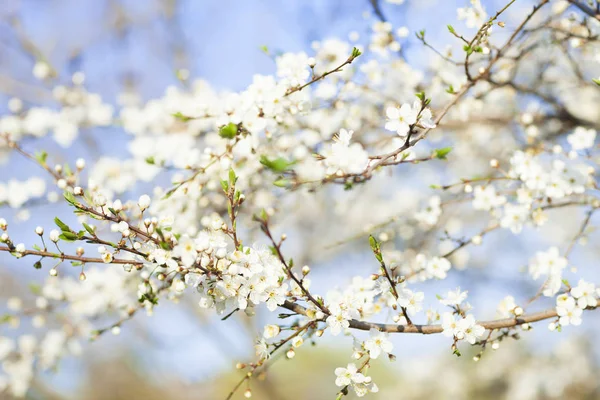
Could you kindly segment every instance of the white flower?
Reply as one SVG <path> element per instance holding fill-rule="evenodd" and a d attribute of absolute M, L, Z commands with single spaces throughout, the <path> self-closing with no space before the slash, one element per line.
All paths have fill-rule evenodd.
<path fill-rule="evenodd" d="M 189 267 L 193 266 L 198 256 L 198 253 L 196 249 L 196 244 L 194 240 L 187 235 L 183 235 L 180 239 L 178 243 L 173 250 L 173 255 L 181 258 L 181 261 L 184 266 Z"/>
<path fill-rule="evenodd" d="M 458 323 L 456 319 L 454 314 L 450 312 L 447 312 L 442 315 L 442 326 L 443 330 L 442 335 L 449 337 L 454 337 L 460 340 L 464 338 L 464 332 L 462 328 Z"/>
<path fill-rule="evenodd" d="M 514 311 L 517 306 L 515 302 L 515 300 L 513 296 L 506 296 L 499 304 L 497 308 L 497 312 L 499 316 L 507 318 L 512 316 L 512 312 Z"/>
<path fill-rule="evenodd" d="M 545 252 L 537 252 L 534 258 L 529 262 L 529 272 L 533 279 L 537 280 L 542 275 L 547 276 L 547 281 L 543 293 L 546 296 L 553 296 L 559 291 L 561 286 L 562 272 L 567 266 L 568 262 L 566 258 L 561 256 L 557 247 L 552 247 Z"/>
<path fill-rule="evenodd" d="M 587 307 L 595 307 L 598 305 L 598 301 L 596 297 L 596 289 L 595 284 L 587 282 L 581 279 L 576 287 L 572 288 L 570 292 L 573 297 L 577 299 L 577 307 L 584 309 Z"/>
<path fill-rule="evenodd" d="M 482 5 L 480 0 L 471 0 L 471 7 L 457 8 L 457 15 L 459 20 L 465 20 L 466 26 L 469 28 L 475 28 L 481 26 L 487 19 L 487 14 L 484 9 Z"/>
<path fill-rule="evenodd" d="M 330 329 L 331 334 L 335 336 L 339 334 L 343 329 L 347 329 L 349 326 L 349 321 L 345 318 L 340 309 L 339 312 L 335 314 L 332 313 L 328 318 L 327 316 L 326 322 Z"/>
<path fill-rule="evenodd" d="M 578 307 L 573 297 L 568 297 L 567 299 L 561 302 L 561 305 L 556 306 L 556 310 L 559 317 L 559 322 L 561 326 L 576 325 L 574 326 L 580 325 L 582 321 L 581 317 L 583 310 Z"/>
<path fill-rule="evenodd" d="M 277 336 L 280 332 L 280 327 L 277 325 L 269 324 L 271 325 L 266 325 L 264 328 L 263 334 L 263 338 L 268 339 L 270 339 Z"/>
<path fill-rule="evenodd" d="M 328 168 L 327 173 L 332 174 L 339 172 L 353 174 L 359 174 L 364 171 L 369 161 L 367 152 L 363 148 L 361 144 L 357 143 L 350 143 L 354 131 L 349 131 L 341 128 L 339 132 L 334 138 L 334 143 L 324 153 L 325 159 L 325 163 Z"/>
<path fill-rule="evenodd" d="M 20 243 L 16 245 L 15 250 L 16 253 L 20 253 L 21 254 L 25 252 L 26 250 L 25 244 L 24 243 Z"/>
<path fill-rule="evenodd" d="M 301 336 L 297 336 L 292 339 L 291 343 L 294 348 L 297 348 L 301 346 L 304 342 L 303 338 Z"/>
<path fill-rule="evenodd" d="M 504 206 L 504 215 L 502 218 L 500 223 L 503 228 L 510 229 L 515 235 L 521 232 L 525 223 L 526 223 L 529 217 L 529 211 L 526 207 L 509 203 Z"/>
<path fill-rule="evenodd" d="M 355 364 L 353 363 L 349 363 L 346 368 L 339 367 L 335 369 L 335 373 L 336 377 L 335 384 L 339 387 L 346 386 L 351 384 L 362 383 L 366 382 L 367 378 L 363 374 L 359 372 Z"/>
<path fill-rule="evenodd" d="M 448 291 L 446 298 L 439 299 L 441 303 L 447 306 L 457 306 L 461 304 L 467 297 L 468 292 L 466 291 L 462 292 L 459 287 L 454 291 Z"/>
<path fill-rule="evenodd" d="M 265 360 L 269 358 L 270 356 L 270 352 L 269 352 L 267 343 L 262 338 L 255 346 L 255 353 L 259 358 L 261 360 Z"/>
<path fill-rule="evenodd" d="M 422 303 L 424 299 L 424 292 L 418 292 L 414 293 L 409 289 L 402 288 L 398 292 L 398 298 L 397 303 L 402 307 L 406 308 L 407 312 L 411 315 L 413 315 L 422 310 Z"/>
<path fill-rule="evenodd" d="M 382 351 L 388 354 L 393 350 L 393 344 L 389 341 L 387 333 L 378 331 L 377 329 L 371 329 L 370 332 L 371 337 L 364 342 L 364 348 L 369 352 L 369 356 L 373 359 L 378 358 Z"/>
<path fill-rule="evenodd" d="M 567 138 L 568 143 L 570 144 L 572 149 L 576 151 L 588 149 L 593 147 L 596 136 L 596 131 L 593 129 L 587 129 L 583 127 L 577 127 Z"/>
<path fill-rule="evenodd" d="M 506 197 L 497 195 L 495 187 L 491 185 L 484 186 L 477 186 L 474 190 L 474 194 L 473 205 L 474 209 L 479 210 L 483 210 L 488 211 L 499 206 L 504 204 L 506 201 Z"/>
<path fill-rule="evenodd" d="M 60 234 L 58 230 L 52 230 L 49 235 L 50 240 L 54 242 L 58 242 Z"/>
<path fill-rule="evenodd" d="M 439 279 L 443 279 L 447 277 L 447 272 L 451 267 L 451 263 L 445 258 L 438 257 L 434 257 L 427 262 L 425 269 L 426 274 L 430 277 Z"/>
<path fill-rule="evenodd" d="M 308 68 L 308 56 L 302 52 L 300 53 L 286 53 L 276 58 L 277 70 L 277 76 L 283 79 L 284 83 L 289 86 L 297 86 L 306 82 L 310 75 Z"/>
<path fill-rule="evenodd" d="M 407 135 L 410 129 L 410 125 L 416 124 L 419 108 L 414 109 L 410 104 L 403 104 L 400 108 L 396 107 L 389 107 L 386 109 L 386 113 L 388 120 L 385 125 L 385 129 L 391 131 L 395 131 L 399 136 L 403 137 Z"/>
<path fill-rule="evenodd" d="M 10 338 L 6 337 L 0 336 L 0 361 L 7 357 L 16 347 L 14 340 Z"/>
<path fill-rule="evenodd" d="M 470 344 L 474 344 L 477 340 L 479 338 L 484 334 L 485 330 L 483 326 L 477 324 L 473 315 L 469 314 L 458 322 L 458 327 L 459 325 L 461 331 L 464 332 L 464 337 Z"/>
<path fill-rule="evenodd" d="M 432 196 L 429 200 L 428 207 L 420 211 L 415 214 L 415 219 L 427 225 L 435 225 L 437 222 L 442 212 L 441 205 L 441 200 L 439 196 Z"/>
<path fill-rule="evenodd" d="M 113 261 L 113 257 L 112 253 L 108 252 L 104 252 L 101 257 L 103 262 L 106 263 L 110 263 Z"/>
<path fill-rule="evenodd" d="M 146 209 L 150 206 L 151 202 L 151 198 L 147 195 L 145 194 L 141 196 L 140 197 L 138 201 L 138 205 L 142 211 Z"/>

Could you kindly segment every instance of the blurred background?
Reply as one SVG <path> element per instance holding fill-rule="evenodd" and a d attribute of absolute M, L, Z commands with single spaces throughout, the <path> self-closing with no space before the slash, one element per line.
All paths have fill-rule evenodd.
<path fill-rule="evenodd" d="M 260 49 L 266 45 L 270 51 L 310 51 L 312 41 L 336 37 L 346 40 L 352 32 L 368 37 L 376 17 L 370 0 L 285 1 L 185 0 L 1 0 L 0 5 L 0 115 L 8 113 L 9 100 L 15 96 L 27 104 L 51 105 L 53 85 L 69 82 L 76 71 L 85 72 L 85 86 L 116 107 L 126 94 L 134 94 L 144 101 L 161 96 L 169 85 L 182 86 L 181 73 L 205 80 L 219 90 L 242 90 L 256 73 L 274 73 L 274 61 Z M 178 305 L 162 304 L 151 318 L 141 315 L 128 322 L 120 336 L 105 335 L 93 343 L 83 343 L 82 357 L 64 359 L 57 369 L 37 376 L 28 399 L 87 399 L 91 400 L 170 399 L 223 399 L 241 377 L 234 364 L 254 359 L 253 341 L 271 315 L 260 314 L 254 319 L 238 316 L 223 321 L 198 309 L 193 296 L 185 296 Z M 381 391 L 370 398 L 391 399 L 599 399 L 598 347 L 593 347 L 600 324 L 595 313 L 585 314 L 582 328 L 549 333 L 544 322 L 518 340 L 506 340 L 496 352 L 488 351 L 477 364 L 467 350 L 460 359 L 452 355 L 446 338 L 400 335 L 394 338 L 396 363 L 377 362 L 371 372 Z M 436 289 L 440 294 L 459 285 L 467 290 L 480 318 L 493 318 L 497 304 L 507 293 L 524 300 L 538 289 L 523 278 L 520 268 L 534 252 L 575 234 L 578 224 L 549 227 L 545 236 L 524 234 L 516 240 L 504 231 L 471 253 L 470 268 L 454 275 Z M 334 368 L 348 363 L 351 338 L 324 337 L 316 346 L 298 351 L 295 359 L 274 362 L 266 375 L 253 382 L 254 399 L 335 399 Z M 456 22 L 456 8 L 468 6 L 468 0 L 406 0 L 401 6 L 381 1 L 380 7 L 395 28 L 406 27 L 411 33 L 401 44 L 412 67 L 421 68 L 432 62 L 432 55 L 414 38 L 414 32 L 426 28 L 429 40 L 443 49 L 449 41 L 446 25 Z M 31 149 L 44 149 L 58 160 L 71 161 L 83 156 L 90 164 L 105 153 L 121 159 L 128 156 L 128 137 L 119 127 L 82 129 L 74 145 L 66 150 L 49 137 L 23 140 Z M 333 284 L 342 286 L 366 264 L 373 264 L 365 240 L 334 255 L 306 257 L 314 270 L 313 288 L 322 293 Z M 65 212 L 66 207 L 43 202 L 13 209 L 3 205 L 0 214 L 12 223 L 12 233 L 31 243 L 35 226 Z M 41 282 L 46 276 L 0 253 L 0 296 L 5 299 L 26 289 L 30 282 Z M 14 154 L 6 154 L 0 169 L 2 183 L 12 178 L 23 180 L 39 174 L 37 167 Z M 598 249 L 590 245 L 574 255 L 582 277 L 596 282 Z M 31 72 L 40 56 L 52 66 L 57 76 L 52 83 L 40 81 Z M 507 1 L 482 1 L 490 15 Z M 501 245 L 509 250 L 490 261 L 485 254 Z M 520 0 L 510 15 L 519 16 L 532 2 Z M 300 254 L 312 237 L 305 232 L 304 240 L 289 250 Z M 0 332 L 7 336 L 22 328 L 3 325 Z M 429 184 L 435 172 L 424 169 L 420 177 Z M 512 276 L 502 269 L 512 264 Z M 339 274 L 340 262 L 344 267 L 344 279 Z M 481 273 L 484 264 L 493 274 Z"/>

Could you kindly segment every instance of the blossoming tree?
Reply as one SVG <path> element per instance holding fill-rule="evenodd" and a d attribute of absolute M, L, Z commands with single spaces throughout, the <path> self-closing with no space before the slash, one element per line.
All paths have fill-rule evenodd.
<path fill-rule="evenodd" d="M 215 91 L 204 81 L 190 82 L 187 71 L 179 71 L 182 87 L 169 87 L 163 97 L 139 104 L 123 98 L 118 109 L 86 90 L 84 73 L 75 72 L 70 85 L 57 85 L 52 92 L 58 108 L 29 106 L 15 97 L 9 104 L 10 114 L 0 116 L 1 152 L 18 154 L 41 167 L 39 176 L 20 182 L 3 173 L 0 202 L 16 210 L 47 201 L 62 203 L 65 213 L 49 221 L 36 220 L 37 243 L 23 243 L 12 222 L 0 218 L 2 260 L 14 257 L 50 276 L 32 290 L 34 297 L 11 297 L 1 322 L 7 327 L 28 319 L 37 333 L 0 334 L 0 389 L 24 397 L 36 370 L 51 368 L 65 355 L 80 352 L 79 341 L 127 329 L 127 322 L 170 302 L 192 296 L 200 308 L 223 317 L 251 317 L 261 308 L 274 314 L 256 338 L 256 359 L 239 363 L 240 379 L 228 398 L 240 392 L 251 398 L 253 378 L 283 355 L 291 360 L 308 340 L 318 345 L 322 336 L 348 335 L 354 339 L 348 346 L 348 362 L 331 371 L 331 385 L 337 385 L 339 399 L 353 391 L 359 396 L 380 390 L 369 374 L 370 365 L 396 359 L 391 335 L 440 334 L 447 338 L 448 350 L 458 356 L 469 345 L 476 349 L 475 361 L 505 340 L 518 339 L 538 323 L 555 332 L 577 324 L 597 307 L 600 293 L 583 268 L 575 269 L 570 259 L 591 236 L 595 213 L 600 209 L 596 176 L 600 153 L 595 142 L 599 122 L 600 2 L 577 0 L 507 1 L 493 12 L 476 0 L 457 8 L 463 26 L 447 26 L 448 51 L 432 45 L 425 29 L 414 34 L 422 50 L 431 52 L 433 62 L 422 70 L 412 66 L 403 49 L 409 30 L 391 25 L 377 0 L 371 0 L 374 21 L 367 39 L 351 33 L 349 40 L 325 39 L 306 52 L 271 54 L 277 72 L 272 75 L 256 75 L 246 89 L 236 93 Z M 523 231 L 543 237 L 552 226 L 575 225 L 550 248 L 523 248 L 529 266 L 503 265 L 500 270 L 482 269 L 490 278 L 532 282 L 537 288 L 519 297 L 508 292 L 491 318 L 468 302 L 469 280 L 436 296 L 429 286 L 471 267 L 470 254 L 496 234 L 503 238 L 486 251 L 505 253 Z M 68 148 L 83 128 L 118 126 L 130 136 L 128 160 L 105 155 L 92 164 L 81 158 L 62 164 L 31 140 L 51 133 L 58 144 Z M 339 280 L 321 283 L 310 265 L 319 263 L 318 251 L 339 261 Z M 362 245 L 372 255 L 354 277 L 347 275 L 345 255 Z M 34 77 L 51 84 L 57 72 L 40 55 L 33 69 Z"/>

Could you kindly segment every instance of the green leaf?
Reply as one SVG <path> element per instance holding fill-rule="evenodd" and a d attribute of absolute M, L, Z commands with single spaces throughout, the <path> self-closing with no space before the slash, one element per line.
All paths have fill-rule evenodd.
<path fill-rule="evenodd" d="M 237 177 L 234 170 L 231 168 L 230 167 L 229 174 L 229 185 L 233 187 L 237 181 Z"/>
<path fill-rule="evenodd" d="M 415 94 L 417 98 L 418 98 L 422 101 L 426 100 L 425 99 L 425 94 L 424 92 L 420 92 Z"/>
<path fill-rule="evenodd" d="M 267 46 L 265 45 L 263 45 L 259 47 L 260 50 L 266 54 L 269 55 L 269 50 Z"/>
<path fill-rule="evenodd" d="M 260 159 L 261 164 L 262 164 L 273 171 L 277 173 L 281 173 L 289 169 L 290 166 L 293 165 L 293 162 L 290 162 L 285 159 L 281 157 L 273 160 L 268 159 L 264 154 Z"/>
<path fill-rule="evenodd" d="M 95 233 L 93 228 L 89 225 L 85 223 L 82 223 L 82 224 L 87 232 L 91 234 L 93 236 L 95 236 Z"/>
<path fill-rule="evenodd" d="M 454 94 L 456 93 L 453 87 L 453 85 L 450 85 L 448 89 L 445 91 L 450 94 Z"/>
<path fill-rule="evenodd" d="M 42 165 L 46 163 L 48 153 L 44 151 L 42 151 L 37 153 L 36 152 L 35 157 L 36 161 L 38 161 Z"/>
<path fill-rule="evenodd" d="M 433 155 L 433 157 L 445 160 L 447 155 L 452 151 L 452 147 L 447 147 L 443 148 L 434 150 Z"/>
<path fill-rule="evenodd" d="M 64 241 L 68 242 L 72 242 L 79 239 L 78 235 L 74 233 L 67 231 L 63 231 L 63 233 L 58 237 Z"/>
<path fill-rule="evenodd" d="M 151 157 L 147 157 L 145 160 L 147 164 L 153 165 L 155 164 L 155 160 L 154 157 L 150 156 Z"/>
<path fill-rule="evenodd" d="M 290 186 L 291 182 L 290 180 L 283 178 L 282 178 L 273 182 L 274 185 L 278 187 L 286 187 Z"/>
<path fill-rule="evenodd" d="M 54 221 L 56 225 L 60 228 L 61 231 L 66 232 L 70 232 L 70 228 L 65 224 L 57 217 L 55 217 Z"/>
<path fill-rule="evenodd" d="M 591 80 L 599 86 L 600 86 L 600 78 L 598 79 L 593 79 Z"/>
<path fill-rule="evenodd" d="M 40 251 L 42 250 L 39 245 L 35 244 L 32 246 L 35 250 Z"/>
<path fill-rule="evenodd" d="M 358 57 L 362 54 L 360 50 L 358 48 L 354 47 L 352 51 L 352 58 L 354 58 Z"/>
<path fill-rule="evenodd" d="M 222 138 L 231 139 L 235 137 L 238 133 L 238 127 L 235 123 L 230 123 L 220 128 L 219 133 L 219 134 Z"/>
<path fill-rule="evenodd" d="M 179 120 L 184 122 L 188 122 L 190 120 L 194 119 L 194 117 L 187 116 L 182 114 L 181 112 L 177 112 L 177 113 L 172 114 L 172 116 Z"/>
<path fill-rule="evenodd" d="M 377 260 L 381 263 L 383 263 L 383 258 L 381 252 L 380 244 L 375 238 L 372 234 L 371 236 L 370 234 L 369 239 L 370 246 Z"/>
<path fill-rule="evenodd" d="M 455 34 L 455 30 L 452 25 L 447 25 L 448 31 L 453 34 Z"/>
<path fill-rule="evenodd" d="M 69 191 L 65 191 L 63 194 L 64 197 L 66 201 L 72 205 L 74 205 L 76 204 L 76 200 L 74 194 Z"/>
<path fill-rule="evenodd" d="M 228 191 L 228 187 L 229 189 L 228 182 L 225 180 L 221 180 L 220 182 L 223 190 L 226 194 Z"/>

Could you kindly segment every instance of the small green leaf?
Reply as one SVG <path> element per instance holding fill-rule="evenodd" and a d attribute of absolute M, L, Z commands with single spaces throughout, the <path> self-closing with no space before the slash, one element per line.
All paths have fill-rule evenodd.
<path fill-rule="evenodd" d="M 72 205 L 74 205 L 76 204 L 76 200 L 74 195 L 73 193 L 69 191 L 65 191 L 63 194 L 64 197 L 66 201 Z"/>
<path fill-rule="evenodd" d="M 227 193 L 229 188 L 228 182 L 225 180 L 221 180 L 220 182 L 223 190 L 226 194 Z"/>
<path fill-rule="evenodd" d="M 145 160 L 147 164 L 153 165 L 155 164 L 155 160 L 154 157 L 150 156 L 151 157 L 147 157 Z"/>
<path fill-rule="evenodd" d="M 599 86 L 600 86 L 600 78 L 598 79 L 593 79 L 591 80 Z"/>
<path fill-rule="evenodd" d="M 445 160 L 447 155 L 452 151 L 452 147 L 447 147 L 443 148 L 434 150 L 433 155 L 433 157 Z"/>
<path fill-rule="evenodd" d="M 448 31 L 453 34 L 455 34 L 455 30 L 452 25 L 447 25 Z"/>
<path fill-rule="evenodd" d="M 238 127 L 235 123 L 230 123 L 220 128 L 219 133 L 219 134 L 222 138 L 231 139 L 235 137 L 238 133 Z"/>
<path fill-rule="evenodd" d="M 354 47 L 352 51 L 352 58 L 354 58 L 359 57 L 362 53 L 358 48 Z"/>
<path fill-rule="evenodd" d="M 39 163 L 43 165 L 46 163 L 48 153 L 44 151 L 42 151 L 35 154 L 35 158 Z"/>
<path fill-rule="evenodd" d="M 229 174 L 229 185 L 233 187 L 237 181 L 237 177 L 234 170 L 231 168 L 230 167 Z"/>
<path fill-rule="evenodd" d="M 72 242 L 79 239 L 78 235 L 74 233 L 67 231 L 63 231 L 63 233 L 58 237 L 64 241 L 68 242 Z"/>
<path fill-rule="evenodd" d="M 290 162 L 285 159 L 281 157 L 273 160 L 268 159 L 264 154 L 260 159 L 261 164 L 262 164 L 273 171 L 277 173 L 281 173 L 289 169 L 290 166 L 293 165 L 293 162 Z"/>
<path fill-rule="evenodd" d="M 283 178 L 276 180 L 273 184 L 278 187 L 286 187 L 290 186 L 290 180 Z"/>
<path fill-rule="evenodd" d="M 55 217 L 54 221 L 57 226 L 59 227 L 61 231 L 66 232 L 70 232 L 70 228 L 65 224 L 57 217 Z"/>
<path fill-rule="evenodd" d="M 85 223 L 82 223 L 82 224 L 87 232 L 94 236 L 95 236 L 95 233 L 93 228 L 89 225 Z"/>
<path fill-rule="evenodd" d="M 450 85 L 448 89 L 446 89 L 446 92 L 450 94 L 454 94 L 456 93 L 454 87 L 453 89 L 453 85 Z"/>
<path fill-rule="evenodd" d="M 172 116 L 179 120 L 184 122 L 188 122 L 190 120 L 194 119 L 194 117 L 190 117 L 185 115 L 180 112 L 179 112 L 172 114 Z"/>

